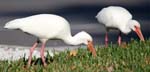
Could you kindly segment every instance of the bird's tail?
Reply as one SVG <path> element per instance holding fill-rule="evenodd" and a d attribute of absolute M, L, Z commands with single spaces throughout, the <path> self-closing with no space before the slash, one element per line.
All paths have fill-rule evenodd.
<path fill-rule="evenodd" d="M 9 29 L 18 29 L 19 27 L 19 23 L 15 20 L 11 21 L 10 21 L 5 24 L 4 28 Z"/>

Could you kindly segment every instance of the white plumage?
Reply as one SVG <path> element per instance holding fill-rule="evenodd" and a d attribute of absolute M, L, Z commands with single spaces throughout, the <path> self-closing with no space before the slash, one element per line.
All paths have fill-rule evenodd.
<path fill-rule="evenodd" d="M 70 30 L 70 26 L 68 22 L 69 21 L 67 21 L 63 18 L 59 16 L 55 15 L 47 14 L 39 14 L 41 15 L 36 15 L 23 18 L 13 20 L 9 22 L 5 25 L 5 28 L 12 29 L 19 29 L 23 31 L 24 32 L 26 32 L 33 35 L 37 37 L 39 37 L 39 39 L 42 39 L 47 40 L 51 38 L 62 38 L 66 37 L 67 38 L 69 36 L 71 36 Z"/>
<path fill-rule="evenodd" d="M 130 32 L 131 32 L 131 30 L 135 31 L 137 33 L 141 40 L 144 40 L 143 36 L 140 30 L 140 25 L 138 21 L 132 19 L 132 16 L 128 10 L 122 7 L 118 6 L 110 6 L 105 8 L 104 8 L 98 13 L 96 17 L 98 21 L 106 26 L 107 31 L 111 30 L 109 29 L 115 29 L 113 28 L 118 29 L 122 32 L 122 33 L 127 34 Z M 108 41 L 108 40 L 106 37 L 106 40 L 104 41 Z M 105 36 L 107 37 L 107 35 Z"/>
<path fill-rule="evenodd" d="M 23 31 L 24 32 L 28 33 L 37 37 L 43 44 L 41 50 L 41 54 L 42 60 L 44 64 L 45 65 L 46 65 L 45 60 L 43 56 L 43 52 L 46 41 L 50 39 L 60 39 L 64 41 L 66 43 L 71 45 L 75 45 L 84 44 L 88 46 L 90 50 L 93 54 L 95 57 L 96 55 L 96 53 L 94 48 L 93 47 L 92 40 L 93 42 L 92 38 L 87 32 L 83 31 L 79 32 L 79 33 L 72 37 L 70 29 L 70 26 L 68 21 L 62 17 L 56 15 L 50 14 L 38 14 L 40 15 L 35 15 L 23 18 L 13 20 L 5 24 L 4 28 L 13 29 L 19 29 Z M 31 49 L 31 54 L 29 58 L 28 64 L 30 65 L 30 59 L 33 51 L 36 46 L 37 46 L 38 42 L 36 43 L 35 43 Z"/>

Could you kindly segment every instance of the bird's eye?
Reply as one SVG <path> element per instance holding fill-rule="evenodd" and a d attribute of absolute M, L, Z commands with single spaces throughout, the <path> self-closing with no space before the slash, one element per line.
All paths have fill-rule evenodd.
<path fill-rule="evenodd" d="M 135 28 L 137 27 L 135 26 L 134 26 Z"/>
<path fill-rule="evenodd" d="M 137 28 L 137 26 L 133 26 L 136 28 Z"/>

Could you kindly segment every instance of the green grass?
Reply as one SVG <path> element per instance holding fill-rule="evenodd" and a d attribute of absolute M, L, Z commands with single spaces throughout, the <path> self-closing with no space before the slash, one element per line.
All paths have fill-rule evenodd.
<path fill-rule="evenodd" d="M 121 72 L 150 72 L 150 40 L 146 40 L 145 42 L 136 41 L 132 41 L 129 43 L 120 47 L 116 45 L 111 45 L 107 48 L 100 47 L 102 48 L 96 47 L 97 55 L 97 57 L 93 57 L 86 49 L 79 49 L 77 55 L 75 56 L 71 56 L 69 55 L 69 51 L 63 52 L 62 51 L 59 55 L 55 55 L 53 59 L 49 56 L 47 56 L 47 61 L 48 65 L 47 67 L 43 67 L 40 59 L 33 59 L 32 66 L 28 68 L 26 66 L 27 61 L 25 59 L 21 59 L 18 61 L 13 62 L 7 61 L 0 61 L 0 71 L 3 72 L 106 72 L 110 71 Z"/>

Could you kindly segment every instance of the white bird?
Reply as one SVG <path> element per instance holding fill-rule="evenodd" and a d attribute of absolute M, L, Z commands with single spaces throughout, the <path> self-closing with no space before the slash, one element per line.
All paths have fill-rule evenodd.
<path fill-rule="evenodd" d="M 101 23 L 105 25 L 106 29 L 105 42 L 106 48 L 108 44 L 108 36 L 107 32 L 111 29 L 119 29 L 120 31 L 118 38 L 118 43 L 120 46 L 121 42 L 121 32 L 125 34 L 127 34 L 131 32 L 132 30 L 135 31 L 141 40 L 144 41 L 144 38 L 141 32 L 140 25 L 138 21 L 137 20 L 133 20 L 132 17 L 131 13 L 126 9 L 122 7 L 118 6 L 108 6 L 110 7 L 103 8 L 96 16 L 97 20 Z"/>
<path fill-rule="evenodd" d="M 40 52 L 41 54 L 42 61 L 45 67 L 47 65 L 45 61 L 44 54 L 44 50 L 46 42 L 50 39 L 60 39 L 64 41 L 66 43 L 70 45 L 76 45 L 83 44 L 87 45 L 89 50 L 91 51 L 94 56 L 96 56 L 96 52 L 93 46 L 93 42 L 92 38 L 87 32 L 83 31 L 82 31 L 78 33 L 74 36 L 71 35 L 71 33 L 70 26 L 68 21 L 62 17 L 56 15 L 50 14 L 38 14 L 40 15 L 35 15 L 23 18 L 13 20 L 8 22 L 4 27 L 4 28 L 11 29 L 17 29 L 21 30 L 26 33 L 30 34 L 37 37 L 38 38 L 36 43 L 34 44 L 30 50 L 30 54 L 28 62 L 28 66 L 30 66 L 32 55 L 33 52 L 38 43 L 41 42 L 42 44 Z"/>

